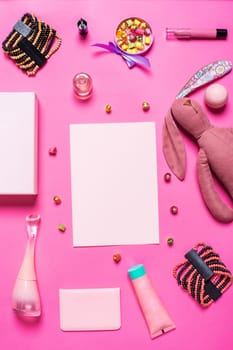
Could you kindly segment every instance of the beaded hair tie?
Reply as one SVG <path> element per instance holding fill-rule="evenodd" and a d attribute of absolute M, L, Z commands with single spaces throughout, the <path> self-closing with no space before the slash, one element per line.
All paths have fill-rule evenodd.
<path fill-rule="evenodd" d="M 12 31 L 2 43 L 2 47 L 5 53 L 14 61 L 17 66 L 25 72 L 28 76 L 35 75 L 37 72 L 59 48 L 61 44 L 61 38 L 57 35 L 55 30 L 50 26 L 38 19 L 33 14 L 26 13 L 15 25 Z"/>
<path fill-rule="evenodd" d="M 186 260 L 176 265 L 173 270 L 173 275 L 176 279 L 179 285 L 186 291 L 203 307 L 207 307 L 215 301 L 228 289 L 232 282 L 233 277 L 231 273 L 220 259 L 219 255 L 215 253 L 211 247 L 203 243 L 199 243 L 185 255 Z"/>

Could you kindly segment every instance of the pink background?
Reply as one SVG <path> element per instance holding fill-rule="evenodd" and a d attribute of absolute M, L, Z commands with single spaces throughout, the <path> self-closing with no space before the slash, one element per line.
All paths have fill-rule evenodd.
<path fill-rule="evenodd" d="M 176 94 L 195 71 L 206 64 L 219 59 L 232 59 L 233 3 L 228 1 L 182 1 L 9 1 L 0 1 L 0 36 L 2 42 L 15 22 L 26 12 L 34 12 L 37 16 L 53 26 L 62 37 L 63 43 L 60 49 L 34 78 L 28 78 L 0 52 L 0 91 L 35 91 L 40 102 L 39 125 L 39 196 L 34 206 L 0 206 L 1 233 L 0 258 L 1 287 L 0 292 L 0 345 L 2 349 L 75 349 L 154 349 L 160 350 L 177 349 L 230 349 L 232 340 L 233 288 L 229 289 L 221 299 L 207 310 L 203 310 L 178 287 L 172 275 L 172 268 L 194 244 L 201 240 L 211 244 L 222 257 L 229 269 L 233 271 L 232 249 L 233 243 L 232 224 L 225 225 L 217 222 L 210 216 L 202 201 L 196 179 L 195 166 L 198 148 L 185 137 L 188 158 L 187 175 L 183 184 L 173 177 L 170 184 L 164 183 L 163 176 L 168 170 L 161 148 L 161 132 L 164 116 Z M 150 246 L 135 246 L 79 248 L 72 248 L 70 166 L 69 149 L 69 123 L 153 121 L 157 123 L 158 174 L 160 230 L 160 245 Z M 122 325 L 121 331 L 97 332 L 62 332 L 59 328 L 58 288 L 121 287 Z M 31 325 L 22 323 L 11 310 L 11 292 L 23 255 L 26 241 L 25 216 L 32 212 L 39 212 L 43 218 L 38 240 L 36 260 L 43 311 L 40 321 Z M 156 41 L 148 54 L 152 67 L 148 72 L 136 67 L 130 71 L 120 57 L 90 46 L 91 43 L 112 41 L 116 26 L 122 19 L 131 16 L 139 16 L 151 23 Z M 155 286 L 176 324 L 177 329 L 152 341 L 149 334 L 127 277 L 127 269 L 137 263 L 143 263 Z M 228 28 L 229 34 L 227 41 L 165 41 L 165 27 L 189 27 Z M 92 99 L 84 103 L 75 100 L 72 91 L 72 78 L 78 71 L 86 71 L 92 76 L 94 83 L 94 94 Z M 229 89 L 229 100 L 225 111 L 219 115 L 208 111 L 211 122 L 220 126 L 232 126 L 233 103 L 232 72 L 220 81 Z M 75 24 L 81 16 L 88 20 L 89 32 L 87 39 L 81 41 Z M 112 255 L 119 251 L 123 258 L 118 266 L 112 260 Z M 205 87 L 192 95 L 202 104 Z M 178 205 L 179 211 L 178 216 L 171 216 L 169 209 L 171 205 Z M 55 145 L 59 151 L 56 157 L 48 156 L 48 149 Z M 140 106 L 144 100 L 149 101 L 151 108 L 146 114 Z M 59 195 L 62 199 L 61 206 L 54 206 L 53 195 Z M 174 236 L 175 243 L 173 247 L 168 247 L 166 242 L 167 236 Z M 66 233 L 60 233 L 57 228 L 61 222 L 67 226 Z M 112 104 L 112 114 L 106 114 L 104 108 L 107 103 Z"/>

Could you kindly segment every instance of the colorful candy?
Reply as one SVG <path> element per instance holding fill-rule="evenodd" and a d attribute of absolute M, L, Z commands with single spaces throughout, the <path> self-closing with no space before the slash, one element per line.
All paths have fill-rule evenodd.
<path fill-rule="evenodd" d="M 129 42 L 134 43 L 137 39 L 136 35 L 132 34 L 131 33 L 128 37 Z"/>
<path fill-rule="evenodd" d="M 142 36 L 143 36 L 144 32 L 145 32 L 143 28 L 137 28 L 135 31 L 136 34 Z"/>
<path fill-rule="evenodd" d="M 132 19 L 130 18 L 126 20 L 126 25 L 130 28 L 133 24 L 134 23 Z"/>
<path fill-rule="evenodd" d="M 132 49 L 135 48 L 136 44 L 133 42 L 129 42 L 128 49 Z"/>
<path fill-rule="evenodd" d="M 143 43 L 139 41 L 137 41 L 136 44 L 136 48 L 141 51 L 143 51 L 145 47 Z"/>
<path fill-rule="evenodd" d="M 139 19 L 135 18 L 134 21 L 134 23 L 137 27 L 140 26 L 141 22 Z"/>
<path fill-rule="evenodd" d="M 146 22 L 142 22 L 140 25 L 140 28 L 146 29 L 147 27 L 147 23 Z"/>
<path fill-rule="evenodd" d="M 121 37 L 121 39 L 125 40 L 127 37 L 127 33 L 126 32 L 122 32 Z"/>
<path fill-rule="evenodd" d="M 145 45 L 150 45 L 151 43 L 151 38 L 149 36 L 145 37 L 145 41 L 144 39 Z"/>
<path fill-rule="evenodd" d="M 147 36 L 151 35 L 151 32 L 150 28 L 146 28 L 144 32 L 145 35 Z"/>
<path fill-rule="evenodd" d="M 152 31 L 150 25 L 145 21 L 139 18 L 132 17 L 124 20 L 120 23 L 116 31 L 115 40 L 118 46 L 121 50 L 130 54 L 141 54 L 147 51 L 151 47 L 153 40 Z"/>
<path fill-rule="evenodd" d="M 135 47 L 133 48 L 129 48 L 127 49 L 127 53 L 132 54 L 137 54 L 138 52 L 137 48 Z"/>
<path fill-rule="evenodd" d="M 121 48 L 123 51 L 127 51 L 128 47 L 128 45 L 126 44 L 122 44 Z"/>

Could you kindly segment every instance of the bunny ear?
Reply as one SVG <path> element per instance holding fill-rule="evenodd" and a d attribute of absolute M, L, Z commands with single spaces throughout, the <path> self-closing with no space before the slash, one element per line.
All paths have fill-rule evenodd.
<path fill-rule="evenodd" d="M 163 129 L 163 152 L 166 160 L 171 170 L 181 181 L 184 180 L 186 167 L 186 155 L 184 143 L 182 139 L 179 131 L 172 116 L 170 110 L 165 118 Z"/>
<path fill-rule="evenodd" d="M 208 159 L 203 149 L 200 149 L 198 156 L 197 165 L 197 169 L 198 179 L 202 196 L 207 207 L 211 213 L 217 220 L 221 222 L 228 223 L 233 221 L 233 210 L 227 204 L 223 202 L 216 190 L 214 183 L 213 176 L 211 172 L 210 167 L 208 163 Z"/>

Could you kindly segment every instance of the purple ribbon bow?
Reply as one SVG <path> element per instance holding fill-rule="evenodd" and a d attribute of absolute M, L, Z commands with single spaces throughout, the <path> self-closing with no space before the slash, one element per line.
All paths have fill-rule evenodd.
<path fill-rule="evenodd" d="M 111 42 L 107 43 L 109 44 L 104 44 L 98 43 L 91 45 L 94 46 L 99 47 L 107 50 L 114 53 L 121 55 L 125 60 L 129 68 L 131 68 L 137 64 L 146 67 L 150 67 L 150 63 L 148 59 L 140 55 L 133 54 L 129 54 L 124 52 L 118 48 L 118 47 L 115 43 Z"/>

